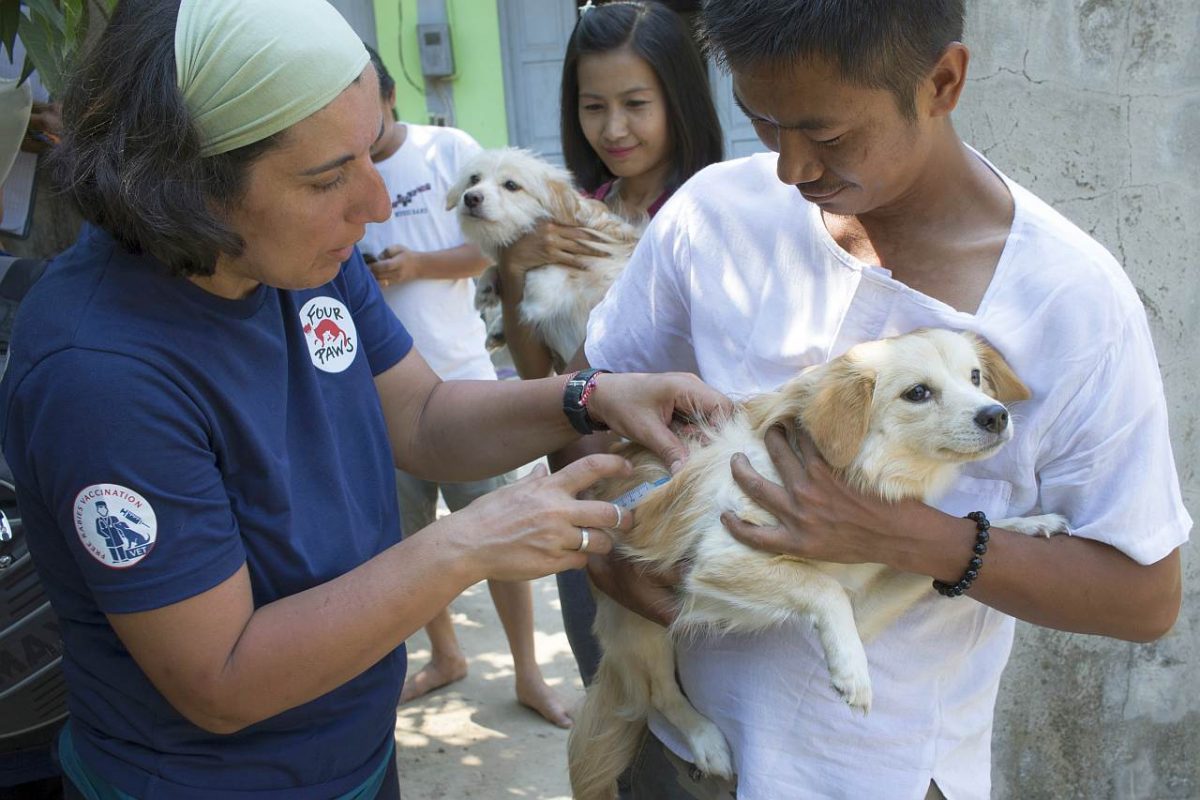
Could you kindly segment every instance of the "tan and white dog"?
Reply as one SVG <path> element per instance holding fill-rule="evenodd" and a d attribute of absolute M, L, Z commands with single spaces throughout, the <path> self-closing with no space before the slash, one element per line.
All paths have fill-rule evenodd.
<path fill-rule="evenodd" d="M 734 771 L 731 754 L 720 730 L 692 707 L 676 685 L 673 636 L 697 632 L 757 631 L 790 620 L 808 620 L 819 636 L 834 687 L 853 709 L 866 713 L 871 705 L 871 685 L 864 645 L 931 589 L 929 579 L 872 564 L 832 564 L 772 555 L 752 549 L 734 539 L 718 519 L 726 510 L 753 524 L 772 525 L 778 521 L 744 494 L 733 479 L 728 465 L 734 453 L 745 453 L 756 470 L 769 480 L 780 481 L 763 442 L 771 426 L 806 430 L 831 468 L 852 487 L 895 501 L 906 498 L 934 499 L 953 482 L 960 464 L 994 455 L 1011 437 L 1013 428 L 1005 403 L 1027 399 L 1029 392 L 996 350 L 972 334 L 928 329 L 893 338 L 859 345 L 829 363 L 807 370 L 778 390 L 743 402 L 730 420 L 689 439 L 690 454 L 679 474 L 646 494 L 637 506 L 634 527 L 616 541 L 619 552 L 656 572 L 687 562 L 690 566 L 680 592 L 681 608 L 670 631 L 635 614 L 598 591 L 595 630 L 603 651 L 599 669 L 569 738 L 569 768 L 575 800 L 610 800 L 617 777 L 631 761 L 650 708 L 658 709 L 686 738 L 699 770 L 727 778 Z M 651 453 L 631 443 L 618 448 L 635 466 L 633 477 L 599 484 L 591 495 L 608 500 L 619 499 L 667 477 L 669 472 Z M 1066 532 L 1066 520 L 1056 515 L 996 521 L 994 525 L 1036 535 Z"/>
<path fill-rule="evenodd" d="M 538 337 L 553 353 L 560 369 L 574 357 L 584 338 L 588 316 L 623 270 L 640 236 L 640 230 L 612 212 L 600 201 L 584 198 L 573 187 L 569 173 L 544 161 L 524 149 L 509 148 L 481 152 L 468 163 L 447 196 L 447 210 L 457 209 L 460 226 L 466 238 L 478 245 L 495 262 L 503 248 L 509 246 L 544 219 L 589 230 L 594 240 L 590 247 L 603 254 L 587 260 L 586 270 L 554 264 L 544 265 L 526 272 L 524 295 L 519 308 L 522 321 L 532 327 Z M 476 307 L 481 310 L 499 305 L 497 270 L 491 266 L 477 281 Z"/>

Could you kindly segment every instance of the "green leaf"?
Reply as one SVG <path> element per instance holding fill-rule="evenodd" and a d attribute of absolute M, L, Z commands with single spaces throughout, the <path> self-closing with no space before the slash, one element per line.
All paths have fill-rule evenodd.
<path fill-rule="evenodd" d="M 13 49 L 21 17 L 19 0 L 1 0 L 0 5 L 0 40 L 7 52 L 10 63 L 14 60 Z"/>
<path fill-rule="evenodd" d="M 35 69 L 35 65 L 32 60 L 27 54 L 23 65 L 21 74 L 17 85 L 24 83 Z"/>
<path fill-rule="evenodd" d="M 52 96 L 60 96 L 68 73 L 83 48 L 93 16 L 90 12 L 94 9 L 102 15 L 105 25 L 118 0 L 26 0 L 23 11 L 18 0 L 0 0 L 0 41 L 10 48 L 14 37 L 19 36 L 25 45 L 27 54 L 23 78 L 33 69 L 37 70 L 43 83 Z"/>
<path fill-rule="evenodd" d="M 27 55 L 27 66 L 30 61 L 38 71 L 40 80 L 52 96 L 61 96 L 62 84 L 61 50 L 63 39 L 56 31 L 52 22 L 41 16 L 35 14 L 21 19 L 19 35 L 26 49 Z"/>
<path fill-rule="evenodd" d="M 34 18 L 40 17 L 47 21 L 60 36 L 67 33 L 65 17 L 55 0 L 25 0 L 29 17 Z"/>
<path fill-rule="evenodd" d="M 63 5 L 65 20 L 65 28 L 68 41 L 73 44 L 78 42 L 85 30 L 83 26 L 86 16 L 87 0 L 80 2 L 69 0 L 64 0 Z"/>

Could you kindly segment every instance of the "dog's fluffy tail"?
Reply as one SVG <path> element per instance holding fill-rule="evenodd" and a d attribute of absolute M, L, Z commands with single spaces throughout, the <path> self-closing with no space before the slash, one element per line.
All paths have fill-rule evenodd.
<path fill-rule="evenodd" d="M 568 747 L 570 779 L 574 800 L 613 800 L 617 795 L 617 779 L 633 760 L 645 728 L 650 699 L 650 685 L 638 676 L 621 674 L 608 659 L 602 659 L 594 681 L 589 689 L 583 706 L 576 716 L 569 736 Z"/>

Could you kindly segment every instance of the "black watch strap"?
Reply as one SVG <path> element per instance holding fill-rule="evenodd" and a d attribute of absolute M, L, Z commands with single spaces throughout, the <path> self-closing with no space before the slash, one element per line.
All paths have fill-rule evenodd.
<path fill-rule="evenodd" d="M 594 422 L 588 414 L 585 399 L 585 393 L 589 385 L 597 374 L 610 372 L 609 370 L 590 368 L 578 372 L 571 376 L 565 385 L 562 404 L 563 410 L 573 428 L 582 435 L 589 435 L 598 430 L 607 430 L 607 426 Z"/>

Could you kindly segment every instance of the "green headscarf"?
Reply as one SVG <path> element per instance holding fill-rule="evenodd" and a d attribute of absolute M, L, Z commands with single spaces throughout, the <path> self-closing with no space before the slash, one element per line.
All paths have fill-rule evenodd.
<path fill-rule="evenodd" d="M 202 156 L 216 155 L 259 141 L 287 128 L 326 106 L 359 76 L 370 59 L 362 42 L 338 11 L 325 0 L 182 0 L 175 32 L 177 83 L 202 138 Z"/>

